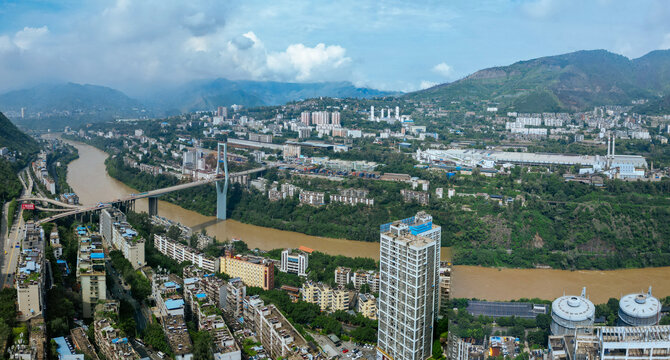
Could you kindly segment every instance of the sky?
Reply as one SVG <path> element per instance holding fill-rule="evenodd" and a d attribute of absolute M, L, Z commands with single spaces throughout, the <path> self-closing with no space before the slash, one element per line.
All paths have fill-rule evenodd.
<path fill-rule="evenodd" d="M 417 0 L 341 0 L 335 1 L 269 0 L 195 0 L 183 1 L 161 0 L 0 0 L 0 92 L 48 83 L 71 81 L 113 87 L 133 96 L 195 80 L 219 78 L 246 80 L 302 82 L 349 81 L 357 85 L 385 90 L 412 91 L 461 78 L 483 68 L 512 64 L 517 61 L 587 49 L 605 49 L 634 59 L 655 49 L 670 49 L 670 0 Z"/>

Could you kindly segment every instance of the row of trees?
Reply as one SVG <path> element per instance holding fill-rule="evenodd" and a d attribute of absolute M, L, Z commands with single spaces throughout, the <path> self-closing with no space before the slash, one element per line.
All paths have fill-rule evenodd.
<path fill-rule="evenodd" d="M 130 286 L 132 296 L 140 303 L 152 293 L 151 286 L 148 279 L 142 275 L 139 271 L 135 270 L 130 262 L 124 257 L 122 252 L 118 250 L 112 250 L 109 254 L 112 264 Z"/>

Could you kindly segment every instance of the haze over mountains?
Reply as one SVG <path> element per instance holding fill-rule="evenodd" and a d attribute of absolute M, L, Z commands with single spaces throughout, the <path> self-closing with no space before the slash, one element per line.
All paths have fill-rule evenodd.
<path fill-rule="evenodd" d="M 0 109 L 10 114 L 19 122 L 26 119 L 18 119 L 23 107 L 25 111 L 25 118 L 31 119 L 36 118 L 38 113 L 40 118 L 59 118 L 68 116 L 85 121 L 111 119 L 120 117 L 153 116 L 160 116 L 200 110 L 210 110 L 220 106 L 228 106 L 235 104 L 250 106 L 277 105 L 292 101 L 323 96 L 330 97 L 343 97 L 364 98 L 387 95 L 393 93 L 364 88 L 359 88 L 348 82 L 295 83 L 245 81 L 232 81 L 225 78 L 205 81 L 195 81 L 175 88 L 162 90 L 148 94 L 140 99 L 131 98 L 122 92 L 108 87 L 93 85 L 83 85 L 74 83 L 41 85 L 28 89 L 13 91 L 0 95 Z"/>
<path fill-rule="evenodd" d="M 637 108 L 648 113 L 668 110 L 668 100 L 661 97 L 670 94 L 670 50 L 657 50 L 633 60 L 604 50 L 590 50 L 517 62 L 511 65 L 484 69 L 455 82 L 438 85 L 431 88 L 403 95 L 409 100 L 427 100 L 447 105 L 454 102 L 488 101 L 503 109 L 526 112 L 585 110 L 598 105 L 626 105 L 637 99 L 649 99 L 649 105 Z M 109 120 L 122 117 L 161 116 L 200 110 L 210 110 L 222 105 L 240 104 L 246 106 L 277 105 L 292 101 L 323 96 L 334 97 L 368 98 L 401 94 L 357 87 L 348 82 L 300 83 L 246 81 L 220 79 L 195 81 L 174 88 L 160 90 L 137 99 L 132 98 L 117 90 L 102 86 L 73 84 L 41 85 L 33 88 L 8 92 L 0 96 L 0 110 L 19 123 L 28 127 L 58 127 L 64 123 L 75 125 L 82 122 Z M 20 118 L 21 108 L 25 108 L 25 119 Z"/>

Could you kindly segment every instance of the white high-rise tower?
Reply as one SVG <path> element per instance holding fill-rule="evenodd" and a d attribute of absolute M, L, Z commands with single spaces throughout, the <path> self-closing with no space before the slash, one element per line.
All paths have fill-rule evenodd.
<path fill-rule="evenodd" d="M 370 109 L 370 121 L 374 121 L 375 120 L 374 117 L 375 117 L 374 114 L 374 106 L 371 106 Z"/>
<path fill-rule="evenodd" d="M 379 322 L 377 360 L 422 360 L 431 357 L 433 324 L 436 318 L 439 299 L 439 270 L 441 227 L 433 224 L 431 215 L 421 212 L 414 217 L 380 226 L 380 287 L 378 303 L 378 316 Z"/>

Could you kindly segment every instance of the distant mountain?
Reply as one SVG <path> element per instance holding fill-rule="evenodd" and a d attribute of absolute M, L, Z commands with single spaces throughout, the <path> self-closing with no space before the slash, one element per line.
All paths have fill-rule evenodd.
<path fill-rule="evenodd" d="M 0 112 L 0 147 L 6 147 L 12 151 L 18 151 L 24 153 L 33 153 L 38 151 L 38 145 L 36 140 L 24 133 L 15 126 L 4 114 Z"/>
<path fill-rule="evenodd" d="M 293 101 L 318 97 L 365 98 L 389 95 L 393 93 L 366 88 L 359 88 L 348 82 L 300 83 L 267 82 L 251 81 L 233 81 L 225 79 L 191 82 L 175 88 L 163 90 L 148 95 L 141 100 L 134 99 L 119 91 L 108 87 L 70 83 L 50 85 L 42 85 L 27 89 L 13 91 L 0 95 L 0 109 L 20 125 L 31 129 L 46 128 L 58 129 L 68 125 L 74 126 L 89 122 L 104 121 L 125 117 L 162 116 L 198 110 L 211 110 L 219 106 L 228 106 L 235 104 L 247 106 L 278 105 Z M 24 107 L 24 117 L 20 116 Z"/>
<path fill-rule="evenodd" d="M 171 90 L 164 91 L 154 95 L 145 100 L 146 103 L 151 104 L 153 108 L 171 112 L 184 112 L 198 110 L 208 110 L 220 106 L 229 106 L 233 104 L 248 106 L 278 105 L 293 101 L 311 98 L 322 97 L 355 98 L 366 98 L 389 95 L 393 93 L 366 88 L 359 88 L 348 82 L 296 83 L 249 81 L 234 81 L 220 78 L 215 80 L 195 81 Z"/>
<path fill-rule="evenodd" d="M 32 117 L 40 113 L 42 117 L 61 113 L 82 114 L 89 114 L 93 113 L 115 115 L 115 114 L 124 115 L 136 111 L 142 107 L 140 102 L 131 98 L 119 91 L 108 87 L 84 84 L 67 83 L 66 84 L 42 85 L 27 89 L 13 91 L 0 95 L 0 108 L 6 111 L 21 112 L 21 108 L 25 108 L 26 114 Z"/>
<path fill-rule="evenodd" d="M 532 112 L 588 109 L 595 105 L 620 104 L 629 104 L 633 99 L 654 98 L 670 92 L 670 50 L 653 51 L 642 57 L 633 60 L 604 50 L 590 50 L 517 62 L 508 66 L 490 68 L 479 71 L 463 79 L 405 95 L 411 99 L 430 99 L 445 103 L 453 101 L 488 100 L 499 103 L 502 107 L 512 110 L 527 112 Z"/>

